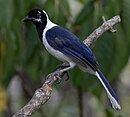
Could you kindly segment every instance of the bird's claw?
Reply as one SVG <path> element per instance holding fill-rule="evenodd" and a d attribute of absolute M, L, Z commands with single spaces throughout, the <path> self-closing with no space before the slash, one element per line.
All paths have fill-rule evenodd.
<path fill-rule="evenodd" d="M 61 71 L 67 67 L 71 66 L 70 65 L 66 63 L 62 63 L 64 64 L 58 66 L 56 69 L 58 72 L 57 72 L 53 75 L 57 78 L 57 82 L 58 84 L 61 83 L 62 79 L 62 77 L 65 77 L 66 78 L 65 81 L 69 80 L 69 75 L 67 71 L 61 72 L 60 73 L 60 69 Z"/>
<path fill-rule="evenodd" d="M 56 77 L 57 81 L 56 83 L 59 84 L 61 83 L 63 77 L 64 79 L 65 77 L 65 81 L 69 80 L 69 75 L 67 71 L 66 71 L 62 73 L 58 72 L 57 72 L 53 75 Z"/>
<path fill-rule="evenodd" d="M 57 72 L 53 75 L 56 77 L 57 81 L 56 83 L 59 84 L 61 83 L 62 79 L 60 76 L 60 74 L 61 73 Z"/>

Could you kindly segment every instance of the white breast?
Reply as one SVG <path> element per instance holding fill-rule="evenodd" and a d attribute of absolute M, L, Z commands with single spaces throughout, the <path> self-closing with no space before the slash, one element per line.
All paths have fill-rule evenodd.
<path fill-rule="evenodd" d="M 52 48 L 48 43 L 46 37 L 46 35 L 45 35 L 47 31 L 55 26 L 57 26 L 57 25 L 53 23 L 48 19 L 47 22 L 47 24 L 44 30 L 43 35 L 43 39 L 42 37 L 43 43 L 45 47 L 51 55 L 52 55 L 58 59 L 62 61 L 72 62 L 71 61 L 67 56 L 66 56 L 59 51 Z"/>

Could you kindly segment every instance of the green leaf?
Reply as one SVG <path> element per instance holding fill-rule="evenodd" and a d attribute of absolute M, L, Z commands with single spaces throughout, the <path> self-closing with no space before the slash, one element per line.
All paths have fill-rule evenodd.
<path fill-rule="evenodd" d="M 13 16 L 13 11 L 14 13 L 13 8 L 13 0 L 9 0 L 3 1 L 5 0 L 0 0 L 0 6 L 1 4 L 0 11 L 1 11 L 0 14 L 0 23 L 1 27 L 0 25 L 1 29 L 2 27 L 6 28 L 4 27 L 8 27 L 12 24 L 11 23 Z"/>
<path fill-rule="evenodd" d="M 9 32 L 8 30 L 8 36 L 11 38 L 8 38 L 11 40 L 8 40 L 8 39 L 5 35 L 5 45 L 6 43 L 5 51 L 5 55 L 3 61 L 4 64 L 3 69 L 3 74 L 1 79 L 3 83 L 3 85 L 7 86 L 10 81 L 12 76 L 13 76 L 15 71 L 16 63 L 18 63 L 19 56 L 20 52 L 19 49 L 20 51 L 19 45 L 19 41 L 16 39 L 18 39 L 17 36 L 18 36 L 15 32 L 15 35 L 13 32 Z M 7 35 L 7 33 L 4 34 Z"/>
<path fill-rule="evenodd" d="M 54 1 L 56 0 L 52 0 L 50 3 L 50 1 L 45 3 L 44 8 L 47 12 L 48 13 L 51 20 L 56 23 L 64 27 L 65 27 L 66 23 L 69 19 L 70 15 L 70 7 L 67 0 L 62 0 L 62 2 L 59 0 Z"/>
<path fill-rule="evenodd" d="M 94 9 L 94 2 L 97 0 L 90 0 L 90 1 L 86 3 L 81 11 L 78 15 L 75 21 L 76 26 L 78 24 L 84 23 L 83 22 L 88 20 L 88 19 L 91 15 Z"/>

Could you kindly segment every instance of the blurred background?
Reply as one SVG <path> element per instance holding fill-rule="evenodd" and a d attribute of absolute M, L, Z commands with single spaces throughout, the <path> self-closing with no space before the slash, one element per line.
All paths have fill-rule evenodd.
<path fill-rule="evenodd" d="M 130 102 L 130 63 L 129 59 L 130 51 L 130 25 L 129 27 L 130 19 L 130 0 L 0 0 L 0 117 L 10 117 L 28 102 L 32 96 L 35 90 L 40 87 L 45 80 L 45 76 L 55 70 L 57 65 L 62 64 L 49 54 L 41 44 L 34 26 L 32 23 L 22 23 L 21 20 L 32 8 L 39 7 L 46 10 L 51 20 L 56 23 L 68 29 L 77 35 L 80 39 L 84 40 L 87 36 L 99 26 L 103 23 L 102 16 L 108 19 L 116 15 L 121 15 L 122 22 L 116 25 L 117 33 L 105 32 L 91 47 L 95 54 L 99 63 L 99 67 L 109 81 L 116 93 L 119 97 L 121 104 L 122 109 L 119 111 L 114 111 L 111 106 L 104 89 L 96 77 L 83 72 L 77 68 L 74 69 L 69 72 L 70 78 L 68 81 L 63 80 L 60 84 L 55 84 L 52 95 L 50 99 L 40 110 L 35 113 L 32 117 L 54 117 L 52 116 L 61 117 L 128 117 L 130 114 L 129 108 Z"/>

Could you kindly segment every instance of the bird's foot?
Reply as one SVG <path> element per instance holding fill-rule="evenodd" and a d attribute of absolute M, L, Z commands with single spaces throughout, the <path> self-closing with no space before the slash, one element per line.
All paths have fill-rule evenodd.
<path fill-rule="evenodd" d="M 62 73 L 59 71 L 57 71 L 54 73 L 54 77 L 56 77 L 56 83 L 59 84 L 60 84 L 62 80 L 62 75 L 61 77 Z"/>
<path fill-rule="evenodd" d="M 69 80 L 69 75 L 67 71 L 66 71 L 62 73 L 58 73 L 58 72 L 53 75 L 57 78 L 57 82 L 55 83 L 60 84 L 63 78 L 65 78 L 65 81 Z"/>
<path fill-rule="evenodd" d="M 55 76 L 58 80 L 57 84 L 58 83 L 59 84 L 62 80 L 62 78 L 65 78 L 65 81 L 69 80 L 69 76 L 68 71 L 65 71 L 63 70 L 70 66 L 70 65 L 66 63 L 62 63 L 64 64 L 58 66 L 56 69 L 57 69 L 57 74 L 56 72 Z M 63 71 L 65 72 L 62 72 Z"/>
<path fill-rule="evenodd" d="M 64 70 L 68 67 L 70 67 L 70 65 L 66 63 L 62 63 L 64 64 L 58 66 L 56 69 L 56 70 L 53 75 L 54 76 L 56 77 L 57 81 L 56 83 L 59 83 L 57 84 L 61 83 L 62 79 L 65 78 L 65 81 L 69 80 L 69 76 L 68 71 Z"/>

